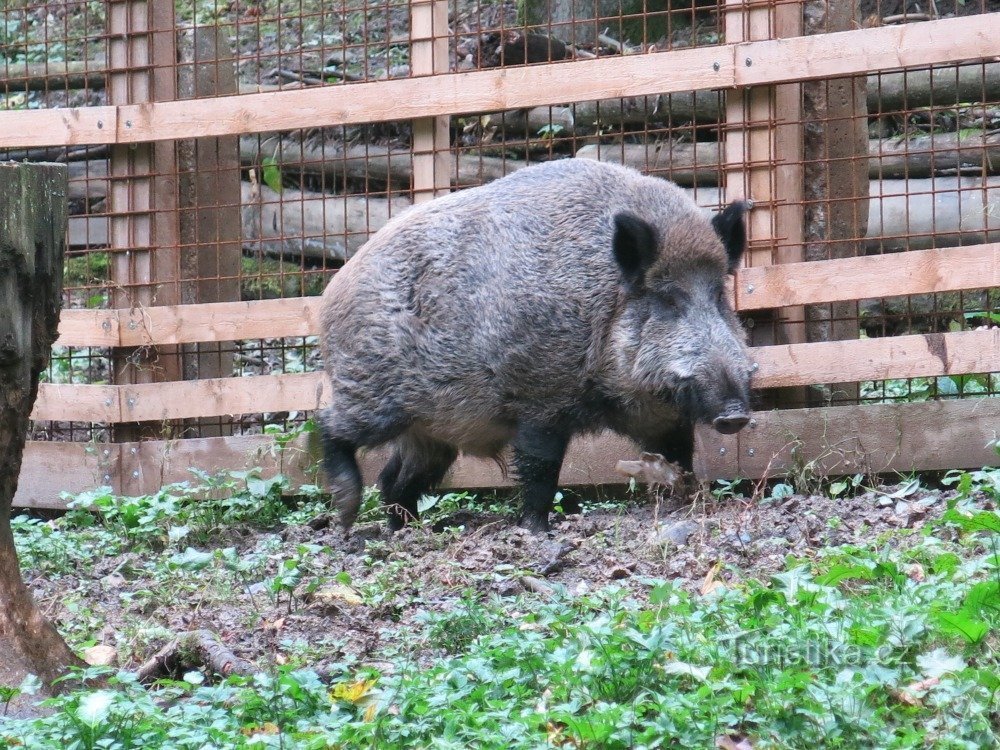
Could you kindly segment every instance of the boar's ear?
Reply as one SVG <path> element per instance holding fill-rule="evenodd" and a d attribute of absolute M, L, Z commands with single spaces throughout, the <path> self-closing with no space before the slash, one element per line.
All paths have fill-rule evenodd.
<path fill-rule="evenodd" d="M 613 248 L 614 256 L 626 281 L 632 284 L 641 284 L 646 273 L 658 255 L 658 240 L 656 231 L 648 222 L 629 212 L 620 212 L 614 216 L 614 227 Z"/>
<path fill-rule="evenodd" d="M 740 264 L 747 242 L 743 218 L 746 212 L 753 205 L 747 201 L 734 201 L 723 210 L 715 214 L 712 219 L 712 225 L 724 245 L 728 259 L 728 269 L 730 273 L 734 273 Z"/>

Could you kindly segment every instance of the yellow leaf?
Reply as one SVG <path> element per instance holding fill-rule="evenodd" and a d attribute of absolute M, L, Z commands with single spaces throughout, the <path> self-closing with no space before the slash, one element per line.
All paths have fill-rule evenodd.
<path fill-rule="evenodd" d="M 366 709 L 363 717 L 365 722 L 369 723 L 373 721 L 377 712 L 377 703 L 373 701 L 369 705 Z"/>
<path fill-rule="evenodd" d="M 267 735 L 276 735 L 280 733 L 280 728 L 275 724 L 271 722 L 266 722 L 265 724 L 258 726 L 254 725 L 242 728 L 241 733 L 245 736 L 249 737 L 260 734 Z"/>
<path fill-rule="evenodd" d="M 333 687 L 330 694 L 333 699 L 341 700 L 356 704 L 360 703 L 376 684 L 376 680 L 359 680 L 349 683 L 339 683 Z"/>

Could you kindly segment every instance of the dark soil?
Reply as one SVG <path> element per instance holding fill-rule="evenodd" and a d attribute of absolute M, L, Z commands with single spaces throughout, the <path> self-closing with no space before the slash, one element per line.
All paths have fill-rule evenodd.
<path fill-rule="evenodd" d="M 261 583 L 206 578 L 206 585 L 183 588 L 183 575 L 175 582 L 153 579 L 144 564 L 149 555 L 131 554 L 106 558 L 90 570 L 57 579 L 32 581 L 44 609 L 59 622 L 75 618 L 63 606 L 72 598 L 82 601 L 105 622 L 98 638 L 117 649 L 124 666 L 133 668 L 175 633 L 200 628 L 214 630 L 235 653 L 263 667 L 296 659 L 321 672 L 327 664 L 351 657 L 377 664 L 382 649 L 410 642 L 422 612 L 449 610 L 463 597 L 512 597 L 527 591 L 543 595 L 554 585 L 580 591 L 618 584 L 640 599 L 646 596 L 652 579 L 671 579 L 696 592 L 712 581 L 729 586 L 751 577 L 764 580 L 785 566 L 787 557 L 808 558 L 821 548 L 846 544 L 872 546 L 905 544 L 920 526 L 943 511 L 950 493 L 923 489 L 901 498 L 890 497 L 895 487 L 846 499 L 796 496 L 758 502 L 738 498 L 687 503 L 661 499 L 555 519 L 550 535 L 535 535 L 513 525 L 508 516 L 463 510 L 436 525 L 446 529 L 437 533 L 428 526 L 409 528 L 390 537 L 379 523 L 357 526 L 348 540 L 335 527 L 316 531 L 305 525 L 267 531 L 228 531 L 217 546 L 235 546 L 242 557 L 262 552 L 287 555 L 300 544 L 313 543 L 330 548 L 309 559 L 312 574 L 327 580 L 346 572 L 351 586 L 330 582 L 310 596 L 300 587 L 290 607 L 284 598 L 277 604 Z"/>

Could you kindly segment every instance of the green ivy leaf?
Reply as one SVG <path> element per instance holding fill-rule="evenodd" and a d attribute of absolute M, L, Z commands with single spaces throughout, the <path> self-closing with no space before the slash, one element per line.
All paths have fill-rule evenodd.
<path fill-rule="evenodd" d="M 277 161 L 274 157 L 264 157 L 262 161 L 263 168 L 262 173 L 263 180 L 267 186 L 279 194 L 282 193 L 283 188 L 281 171 Z"/>
<path fill-rule="evenodd" d="M 935 615 L 941 632 L 950 635 L 958 635 L 971 644 L 977 644 L 989 631 L 989 627 L 985 622 L 975 619 L 966 612 L 940 612 Z"/>

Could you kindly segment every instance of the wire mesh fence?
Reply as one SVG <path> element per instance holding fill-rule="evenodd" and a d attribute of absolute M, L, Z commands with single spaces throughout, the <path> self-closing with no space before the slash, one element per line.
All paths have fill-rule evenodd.
<path fill-rule="evenodd" d="M 10 111 L 225 99 L 245 94 L 349 87 L 446 75 L 545 66 L 585 82 L 577 98 L 534 106 L 412 117 L 412 102 L 371 94 L 380 116 L 340 124 L 263 130 L 249 109 L 222 135 L 177 138 L 160 131 L 153 142 L 37 146 L 6 137 L 0 158 L 58 161 L 69 165 L 71 214 L 64 298 L 66 309 L 127 309 L 316 296 L 370 235 L 417 200 L 489 182 L 536 162 L 574 157 L 621 163 L 678 183 L 708 210 L 740 196 L 752 199 L 750 267 L 899 253 L 904 274 L 906 251 L 984 245 L 1000 238 L 1000 63 L 973 55 L 968 62 L 883 69 L 730 89 L 706 86 L 657 94 L 612 96 L 631 81 L 600 81 L 589 61 L 720 47 L 725 44 L 903 26 L 917 40 L 925 23 L 985 13 L 982 24 L 999 32 L 997 0 L 862 1 L 858 3 L 675 0 L 367 1 L 117 0 L 113 2 L 7 2 L 0 11 L 0 108 Z M 984 288 L 811 304 L 747 312 L 744 318 L 755 346 L 894 337 L 987 329 L 1000 323 L 1000 292 L 984 283 Z M 312 372 L 320 369 L 315 337 L 279 337 L 122 347 L 58 346 L 46 377 L 50 383 L 121 384 Z M 988 371 L 800 386 L 766 392 L 760 406 L 792 407 L 922 400 L 998 394 L 1000 375 Z M 258 433 L 266 423 L 293 424 L 308 415 L 303 409 L 130 424 L 38 420 L 35 440 L 98 441 Z M 749 71 L 754 59 L 733 61 Z"/>

